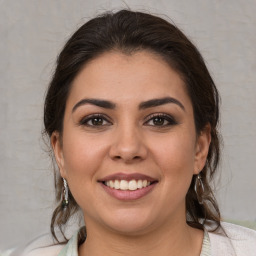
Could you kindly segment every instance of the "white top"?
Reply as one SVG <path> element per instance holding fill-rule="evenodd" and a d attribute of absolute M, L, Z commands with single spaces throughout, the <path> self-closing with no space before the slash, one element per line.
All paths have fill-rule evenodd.
<path fill-rule="evenodd" d="M 225 231 L 227 236 L 223 234 L 218 234 L 210 232 L 209 233 L 210 242 L 211 246 L 211 256 L 218 256 L 222 255 L 229 256 L 256 256 L 256 231 L 243 227 L 228 223 L 222 223 L 222 226 Z"/>
<path fill-rule="evenodd" d="M 222 227 L 226 233 L 226 235 L 221 231 L 217 233 L 213 232 L 209 232 L 205 229 L 201 253 L 200 256 L 220 256 L 224 255 L 227 256 L 256 256 L 256 231 L 243 227 L 228 223 L 222 223 Z M 21 252 L 20 250 L 11 251 L 3 253 L 0 253 L 0 256 L 78 256 L 78 250 L 77 231 L 69 241 L 66 245 L 52 245 L 52 240 L 49 235 L 42 237 L 38 239 L 33 242 Z"/>

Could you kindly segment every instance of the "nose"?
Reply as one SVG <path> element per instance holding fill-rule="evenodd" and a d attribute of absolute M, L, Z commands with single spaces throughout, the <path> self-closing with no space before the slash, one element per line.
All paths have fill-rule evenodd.
<path fill-rule="evenodd" d="M 122 161 L 126 163 L 130 163 L 143 160 L 147 157 L 148 151 L 145 142 L 141 133 L 135 128 L 137 127 L 129 126 L 131 127 L 126 126 L 124 127 L 117 128 L 117 130 L 114 135 L 115 137 L 111 145 L 109 152 L 110 157 L 114 160 L 117 160 Z"/>

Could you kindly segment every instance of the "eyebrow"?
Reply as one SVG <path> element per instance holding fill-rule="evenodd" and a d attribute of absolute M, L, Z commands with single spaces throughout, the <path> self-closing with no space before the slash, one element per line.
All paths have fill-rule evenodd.
<path fill-rule="evenodd" d="M 181 102 L 174 98 L 170 97 L 165 97 L 163 98 L 153 99 L 140 103 L 139 107 L 140 111 L 141 109 L 145 109 L 162 105 L 170 103 L 173 103 L 177 105 L 183 110 L 185 111 L 185 107 L 184 106 Z"/>
<path fill-rule="evenodd" d="M 86 104 L 89 104 L 104 108 L 109 109 L 114 109 L 116 106 L 117 105 L 111 102 L 106 100 L 96 99 L 83 99 L 76 104 L 75 105 L 72 110 L 73 113 L 78 107 L 79 107 Z"/>
<path fill-rule="evenodd" d="M 140 103 L 138 108 L 141 110 L 153 107 L 159 106 L 170 103 L 173 103 L 177 105 L 183 110 L 185 111 L 185 107 L 184 106 L 181 102 L 174 98 L 170 97 L 165 97 L 163 98 L 159 98 L 153 99 L 146 101 Z M 72 110 L 72 112 L 73 112 L 79 107 L 83 105 L 88 104 L 94 105 L 103 108 L 110 109 L 114 109 L 116 108 L 116 104 L 110 101 L 99 99 L 93 99 L 88 98 L 80 100 L 78 103 L 76 103 Z"/>

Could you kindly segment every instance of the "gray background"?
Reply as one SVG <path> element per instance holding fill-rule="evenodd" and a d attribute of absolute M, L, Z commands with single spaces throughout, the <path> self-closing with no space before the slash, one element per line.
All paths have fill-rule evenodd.
<path fill-rule="evenodd" d="M 45 90 L 53 70 L 56 57 L 61 47 L 72 32 L 87 20 L 105 10 L 119 9 L 127 5 L 133 9 L 149 11 L 156 14 L 167 15 L 187 34 L 198 47 L 203 55 L 219 89 L 222 98 L 221 115 L 221 129 L 225 145 L 222 164 L 220 169 L 221 175 L 217 180 L 216 187 L 223 216 L 228 219 L 239 220 L 256 221 L 256 71 L 256 14 L 256 0 L 198 0 L 194 1 L 182 0 L 108 1 L 78 0 L 74 1 L 40 0 L 0 0 L 0 158 L 0 249 L 16 245 L 49 230 L 50 218 L 54 203 L 53 180 L 50 161 L 45 151 L 46 147 L 41 137 L 43 100 Z"/>

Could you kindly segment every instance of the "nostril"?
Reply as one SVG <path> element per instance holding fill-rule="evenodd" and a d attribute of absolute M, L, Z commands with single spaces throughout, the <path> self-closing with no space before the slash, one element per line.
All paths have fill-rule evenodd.
<path fill-rule="evenodd" d="M 133 156 L 135 157 L 129 156 L 123 156 L 123 157 L 118 155 L 114 157 L 114 159 L 119 160 L 119 159 L 123 159 L 125 161 L 130 161 L 139 160 L 142 158 L 139 156 Z"/>
<path fill-rule="evenodd" d="M 147 150 L 145 146 L 146 145 L 142 145 L 138 144 L 138 145 L 133 144 L 127 145 L 123 143 L 123 145 L 121 142 L 112 145 L 109 151 L 109 155 L 112 160 L 122 160 L 126 162 L 135 161 L 139 161 L 145 159 L 147 155 Z"/>

